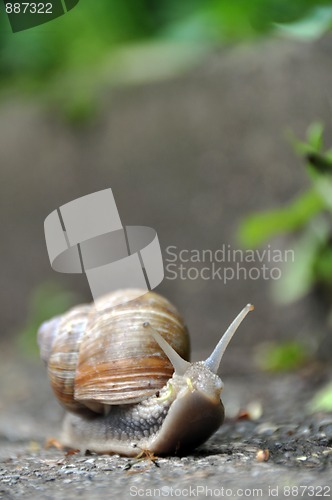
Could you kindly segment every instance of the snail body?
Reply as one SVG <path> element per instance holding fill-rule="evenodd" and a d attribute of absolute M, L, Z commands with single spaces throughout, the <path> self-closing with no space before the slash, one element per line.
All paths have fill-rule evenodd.
<path fill-rule="evenodd" d="M 224 417 L 224 408 L 220 398 L 223 384 L 217 373 L 221 358 L 230 340 L 241 321 L 253 306 L 247 305 L 234 321 L 207 360 L 189 364 L 189 340 L 187 328 L 175 307 L 161 295 L 149 292 L 137 297 L 137 290 L 126 289 L 108 294 L 96 300 L 94 304 L 75 307 L 66 313 L 42 324 L 38 332 L 38 340 L 41 356 L 47 365 L 52 388 L 59 401 L 67 411 L 63 427 L 62 443 L 66 446 L 103 453 L 117 453 L 127 456 L 135 456 L 142 450 L 148 450 L 157 455 L 168 455 L 181 453 L 194 448 L 206 441 L 222 424 Z M 119 296 L 124 302 L 119 304 Z"/>

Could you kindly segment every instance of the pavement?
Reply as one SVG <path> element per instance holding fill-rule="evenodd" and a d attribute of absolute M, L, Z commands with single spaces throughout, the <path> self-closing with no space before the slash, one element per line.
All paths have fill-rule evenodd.
<path fill-rule="evenodd" d="M 0 370 L 0 377 L 6 377 L 6 383 L 1 386 L 0 447 L 0 498 L 74 499 L 131 498 L 187 497 L 192 498 L 228 497 L 277 498 L 295 497 L 308 498 L 323 496 L 329 498 L 332 492 L 332 413 L 310 413 L 308 403 L 317 390 L 332 377 L 329 368 L 314 365 L 295 373 L 269 374 L 251 371 L 244 375 L 228 375 L 224 378 L 225 388 L 223 400 L 226 410 L 225 424 L 203 445 L 188 456 L 159 458 L 154 462 L 147 459 L 138 461 L 126 457 L 78 453 L 73 454 L 53 447 L 46 449 L 45 444 L 49 438 L 56 438 L 60 430 L 63 411 L 51 394 L 44 368 L 39 361 L 28 361 L 8 350 Z"/>

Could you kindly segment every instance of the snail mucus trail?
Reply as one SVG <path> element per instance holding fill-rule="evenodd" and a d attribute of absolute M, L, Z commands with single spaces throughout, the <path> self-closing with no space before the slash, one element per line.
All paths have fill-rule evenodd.
<path fill-rule="evenodd" d="M 172 304 L 159 294 L 150 292 L 121 306 L 111 306 L 117 293 L 124 293 L 128 299 L 134 290 L 124 290 L 101 298 L 99 304 L 74 308 L 64 315 L 52 319 L 41 326 L 37 334 L 42 358 L 47 364 L 52 387 L 61 404 L 68 410 L 65 417 L 61 441 L 66 446 L 103 453 L 116 453 L 126 456 L 136 456 L 143 449 L 160 456 L 182 454 L 202 444 L 217 430 L 224 420 L 224 408 L 220 397 L 223 384 L 217 373 L 223 355 L 237 328 L 253 306 L 248 304 L 233 321 L 207 360 L 190 363 L 187 359 L 188 342 L 187 331 L 182 319 Z M 178 344 L 178 336 L 184 337 L 182 349 Z M 121 353 L 115 358 L 110 359 L 116 349 Z M 170 337 L 175 330 L 175 339 Z"/>

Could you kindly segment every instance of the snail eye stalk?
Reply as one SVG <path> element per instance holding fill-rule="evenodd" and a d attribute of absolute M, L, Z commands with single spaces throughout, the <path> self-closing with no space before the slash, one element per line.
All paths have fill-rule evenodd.
<path fill-rule="evenodd" d="M 206 367 L 210 369 L 213 373 L 217 374 L 220 364 L 222 358 L 231 339 L 239 326 L 248 313 L 248 312 L 253 310 L 254 306 L 250 304 L 247 304 L 234 320 L 224 334 L 211 354 L 204 362 Z"/>
<path fill-rule="evenodd" d="M 189 367 L 190 363 L 184 360 L 168 343 L 150 324 L 148 321 L 143 323 L 144 328 L 148 329 L 150 333 L 162 349 L 169 359 L 172 364 L 177 375 L 183 375 Z"/>

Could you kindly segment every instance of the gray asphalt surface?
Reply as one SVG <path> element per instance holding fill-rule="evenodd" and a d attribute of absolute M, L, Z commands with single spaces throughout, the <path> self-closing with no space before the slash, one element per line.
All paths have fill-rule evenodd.
<path fill-rule="evenodd" d="M 324 413 L 309 414 L 306 405 L 315 392 L 331 375 L 327 370 L 315 366 L 295 374 L 269 375 L 249 372 L 246 377 L 227 376 L 224 380 L 225 388 L 223 400 L 226 408 L 226 422 L 207 443 L 190 455 L 183 457 L 158 458 L 156 465 L 149 460 L 137 461 L 123 457 L 79 453 L 72 455 L 54 448 L 45 449 L 45 440 L 57 436 L 61 425 L 62 411 L 51 394 L 43 366 L 23 362 L 19 357 L 16 363 L 2 364 L 1 375 L 5 369 L 10 387 L 2 384 L 0 428 L 0 498 L 13 498 L 73 499 L 79 497 L 88 499 L 144 497 L 185 497 L 202 498 L 230 496 L 237 499 L 246 496 L 254 498 L 286 497 L 291 486 L 294 497 L 309 498 L 314 496 L 332 497 L 332 414 Z M 238 418 L 248 410 L 254 415 L 252 408 L 258 408 L 261 415 L 258 419 Z"/>

